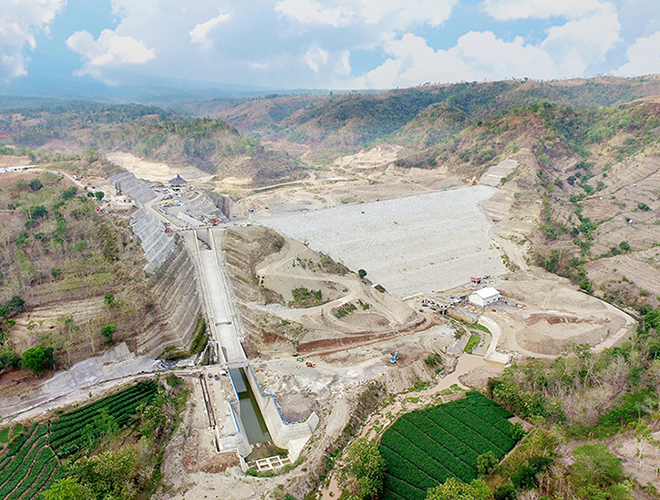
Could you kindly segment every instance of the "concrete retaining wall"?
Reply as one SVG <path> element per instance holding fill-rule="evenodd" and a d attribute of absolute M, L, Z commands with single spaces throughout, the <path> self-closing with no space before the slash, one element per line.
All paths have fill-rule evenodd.
<path fill-rule="evenodd" d="M 246 373 L 253 392 L 265 421 L 274 444 L 280 448 L 287 449 L 292 461 L 296 460 L 300 454 L 307 440 L 311 437 L 319 422 L 318 415 L 313 411 L 306 420 L 295 423 L 286 423 L 283 418 L 274 398 L 270 395 L 264 395 L 260 388 L 253 371 L 250 366 Z"/>
<path fill-rule="evenodd" d="M 234 408 L 234 404 L 238 404 L 238 401 L 228 404 L 231 412 L 231 421 L 225 421 L 223 432 L 225 436 L 219 438 L 219 431 L 216 427 L 216 438 L 218 451 L 221 452 L 236 450 L 241 458 L 250 454 L 253 446 L 248 443 L 247 435 L 242 427 L 242 424 Z"/>

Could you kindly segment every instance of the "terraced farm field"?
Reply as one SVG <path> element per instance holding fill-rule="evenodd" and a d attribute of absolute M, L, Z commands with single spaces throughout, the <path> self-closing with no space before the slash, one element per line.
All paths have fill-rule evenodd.
<path fill-rule="evenodd" d="M 512 436 L 513 426 L 507 419 L 513 415 L 478 392 L 472 392 L 464 399 L 407 414 L 398 419 L 383 435 L 380 450 L 386 464 L 382 500 L 425 500 L 427 489 L 437 486 L 453 476 L 468 483 L 477 477 L 477 458 L 491 450 L 499 460 L 516 444 Z"/>
<path fill-rule="evenodd" d="M 39 498 L 41 491 L 63 476 L 58 459 L 68 456 L 78 451 L 101 434 L 110 419 L 118 429 L 127 424 L 141 403 L 148 403 L 157 392 L 157 385 L 152 381 L 146 381 L 63 415 L 50 424 L 50 430 L 47 424 L 34 424 L 28 429 L 15 428 L 10 442 L 0 454 L 0 500 L 30 500 Z M 2 430 L 3 441 L 8 441 L 9 431 Z"/>
<path fill-rule="evenodd" d="M 0 456 L 0 497 L 4 500 L 26 500 L 36 498 L 42 489 L 58 476 L 59 464 L 54 452 L 47 445 L 47 426 L 43 424 L 34 424 L 23 436 L 13 439 L 6 452 Z"/>

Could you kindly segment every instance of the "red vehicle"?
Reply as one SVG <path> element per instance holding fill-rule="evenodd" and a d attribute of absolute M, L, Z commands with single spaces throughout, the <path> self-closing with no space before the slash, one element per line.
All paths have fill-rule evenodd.
<path fill-rule="evenodd" d="M 307 363 L 306 361 L 306 366 L 309 367 L 313 367 L 316 365 L 313 363 L 308 361 Z"/>

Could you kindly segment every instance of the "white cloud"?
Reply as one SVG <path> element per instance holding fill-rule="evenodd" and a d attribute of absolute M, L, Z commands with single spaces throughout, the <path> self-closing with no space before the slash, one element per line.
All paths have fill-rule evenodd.
<path fill-rule="evenodd" d="M 491 79 L 503 79 L 521 76 L 526 76 L 537 79 L 549 79 L 555 75 L 553 60 L 545 51 L 532 45 L 526 45 L 521 37 L 517 37 L 510 43 L 497 38 L 492 32 L 471 32 L 459 38 L 456 46 L 449 51 L 453 56 L 465 62 L 471 69 L 478 79 L 486 78 Z"/>
<path fill-rule="evenodd" d="M 309 47 L 304 57 L 304 60 L 309 67 L 316 73 L 318 73 L 321 66 L 323 66 L 327 64 L 329 57 L 328 52 L 323 50 L 318 45 L 314 45 Z"/>
<path fill-rule="evenodd" d="M 334 70 L 337 75 L 344 77 L 348 77 L 351 73 L 352 70 L 350 64 L 350 50 L 344 50 L 341 54 L 339 60 L 335 66 Z"/>
<path fill-rule="evenodd" d="M 629 62 L 620 67 L 616 73 L 625 76 L 630 76 L 652 74 L 660 73 L 660 31 L 648 37 L 638 38 L 633 45 L 629 47 L 626 53 Z"/>
<path fill-rule="evenodd" d="M 5 80 L 27 74 L 27 65 L 30 59 L 23 55 L 24 49 L 27 44 L 33 51 L 36 47 L 35 34 L 42 32 L 48 33 L 50 24 L 58 13 L 60 13 L 66 4 L 66 0 L 42 0 L 38 1 L 4 0 L 0 9 L 0 79 Z"/>
<path fill-rule="evenodd" d="M 138 71 L 154 77 L 166 76 L 270 87 L 399 87 L 424 83 L 521 77 L 548 79 L 606 71 L 607 63 L 625 54 L 620 37 L 630 40 L 653 33 L 660 28 L 647 23 L 645 32 L 630 36 L 625 19 L 633 5 L 654 0 L 478 0 L 481 7 L 490 17 L 481 15 L 481 22 L 489 23 L 474 32 L 470 31 L 472 23 L 461 16 L 450 17 L 461 0 L 250 0 L 139 0 L 110 0 L 118 22 L 110 33 L 95 39 L 86 31 L 69 38 L 69 47 L 82 56 L 83 67 L 78 74 L 93 74 L 97 79 L 121 72 L 105 70 L 108 66 L 142 65 Z M 11 53 L 0 50 L 0 64 L 7 68 L 14 64 Z M 67 0 L 0 0 L 14 3 L 63 2 Z M 543 22 L 503 23 L 515 19 L 548 19 Z M 630 64 L 642 57 L 630 49 Z M 543 26 L 550 26 L 540 40 L 538 35 Z M 643 50 L 652 52 L 654 37 Z M 490 31 L 508 33 L 499 38 Z M 451 33 L 459 33 L 451 40 L 446 40 Z M 440 51 L 434 43 L 443 44 Z"/>
<path fill-rule="evenodd" d="M 572 76 L 582 76 L 589 66 L 603 62 L 608 51 L 612 49 L 619 40 L 620 26 L 617 13 L 611 5 L 607 5 L 590 15 L 574 21 L 570 21 L 561 26 L 553 27 L 548 30 L 548 35 L 541 45 L 542 49 L 550 54 L 558 68 L 558 74 L 563 77 Z"/>
<path fill-rule="evenodd" d="M 359 0 L 358 4 L 361 4 L 359 8 L 361 16 L 366 23 L 372 25 L 383 23 L 395 30 L 405 30 L 415 25 L 427 24 L 434 27 L 440 25 L 449 19 L 453 5 L 457 4 L 459 0 L 410 0 L 406 1 L 396 0 Z"/>
<path fill-rule="evenodd" d="M 103 80 L 100 68 L 105 67 L 113 67 L 128 64 L 144 64 L 155 58 L 155 52 L 131 36 L 122 36 L 108 29 L 102 31 L 97 40 L 87 31 L 77 31 L 67 39 L 66 44 L 69 49 L 81 55 L 86 61 L 85 65 L 76 73 L 80 75 L 89 75 L 95 78 Z"/>
<path fill-rule="evenodd" d="M 325 8 L 320 4 L 312 0 L 282 0 L 275 5 L 275 11 L 284 16 L 303 24 L 312 24 L 327 25 L 335 27 L 345 26 L 350 23 L 353 13 L 351 10 L 343 7 Z"/>
<path fill-rule="evenodd" d="M 496 19 L 505 21 L 510 20 L 534 18 L 539 19 L 546 19 L 552 17 L 563 17 L 571 19 L 578 18 L 599 9 L 604 5 L 597 0 L 485 0 L 482 7 L 487 14 Z"/>
<path fill-rule="evenodd" d="M 621 29 L 615 8 L 610 4 L 600 4 L 587 0 L 582 6 L 571 9 L 569 3 L 559 0 L 557 4 L 539 1 L 521 2 L 517 0 L 488 0 L 488 4 L 501 6 L 525 4 L 538 15 L 549 12 L 569 16 L 587 14 L 548 29 L 544 40 L 538 45 L 526 43 L 523 37 L 519 36 L 510 41 L 499 39 L 490 31 L 467 33 L 459 38 L 454 46 L 446 50 L 435 51 L 422 37 L 411 33 L 382 42 L 382 51 L 390 57 L 383 63 L 354 82 L 361 87 L 383 88 L 416 85 L 426 82 L 450 82 L 488 79 L 492 80 L 526 76 L 535 79 L 550 79 L 585 75 L 589 67 L 602 63 L 608 53 L 620 41 L 619 34 Z M 643 47 L 648 48 L 652 44 L 648 43 Z"/>
<path fill-rule="evenodd" d="M 313 0 L 281 0 L 275 6 L 275 11 L 282 16 L 303 24 L 342 27 L 350 25 L 361 28 L 365 24 L 369 26 L 379 26 L 384 32 L 405 30 L 415 25 L 427 24 L 434 27 L 443 23 L 449 18 L 453 6 L 458 3 L 458 0 L 337 0 L 334 7 L 327 7 Z"/>
<path fill-rule="evenodd" d="M 423 38 L 412 34 L 406 34 L 401 39 L 388 42 L 384 48 L 387 54 L 392 56 L 380 66 L 355 81 L 356 86 L 364 88 L 386 88 L 416 85 L 426 82 L 450 82 L 489 79 L 503 79 L 521 75 L 542 79 L 552 78 L 554 74 L 553 62 L 547 53 L 536 47 L 525 44 L 519 36 L 510 43 L 497 38 L 492 32 L 471 32 L 459 38 L 456 45 L 447 51 L 443 50 L 434 51 Z"/>
<path fill-rule="evenodd" d="M 225 22 L 231 18 L 231 14 L 221 14 L 205 22 L 197 24 L 194 29 L 189 32 L 191 43 L 196 43 L 201 45 L 208 50 L 212 45 L 212 41 L 209 37 L 209 34 L 216 26 Z"/>

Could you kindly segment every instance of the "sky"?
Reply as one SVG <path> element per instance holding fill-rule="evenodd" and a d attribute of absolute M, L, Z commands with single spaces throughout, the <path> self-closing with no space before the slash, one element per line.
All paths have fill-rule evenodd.
<path fill-rule="evenodd" d="M 113 87 L 125 86 L 143 77 L 218 85 L 272 89 L 381 89 L 439 83 L 527 78 L 547 80 L 607 74 L 633 76 L 660 73 L 660 0 L 132 0 L 0 0 L 0 86 L 53 79 L 96 82 Z"/>

